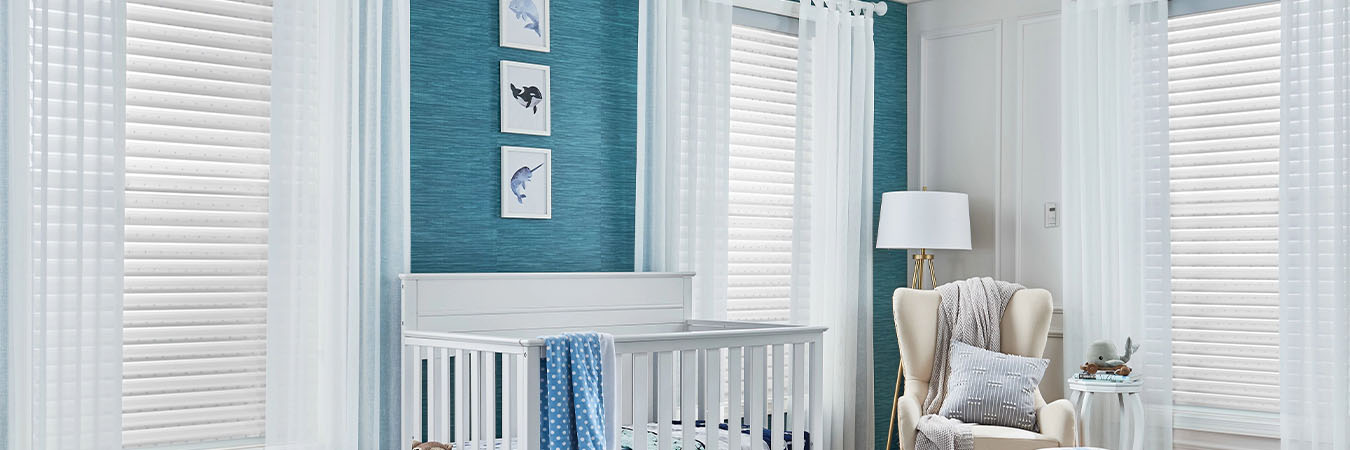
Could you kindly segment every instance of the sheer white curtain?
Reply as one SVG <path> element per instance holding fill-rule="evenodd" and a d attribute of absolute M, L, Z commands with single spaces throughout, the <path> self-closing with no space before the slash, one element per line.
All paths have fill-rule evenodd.
<path fill-rule="evenodd" d="M 382 422 L 382 410 L 398 391 L 396 369 L 397 341 L 385 342 L 397 334 L 397 274 L 407 270 L 406 214 L 407 94 L 407 0 L 278 0 L 274 7 L 273 101 L 268 334 L 267 449 L 392 448 L 403 445 L 393 433 L 380 433 L 398 424 Z"/>
<path fill-rule="evenodd" d="M 694 271 L 694 314 L 703 319 L 726 318 L 728 190 L 730 135 L 730 57 L 732 8 L 730 0 L 697 0 L 683 1 L 643 0 L 640 4 L 638 171 L 636 271 Z"/>
<path fill-rule="evenodd" d="M 1285 0 L 1282 5 L 1282 142 L 1280 170 L 1280 362 L 1281 444 L 1284 449 L 1350 449 L 1350 318 L 1350 3 L 1345 0 Z"/>
<path fill-rule="evenodd" d="M 1165 0 L 1063 0 L 1062 5 L 1062 117 L 1063 265 L 1066 357 L 1072 362 L 1091 340 L 1109 339 L 1122 346 L 1127 335 L 1142 345 L 1131 364 L 1145 380 L 1147 448 L 1171 448 L 1171 318 L 1166 59 L 1167 4 Z M 1072 364 L 1065 364 L 1066 376 L 1077 370 Z"/>
<path fill-rule="evenodd" d="M 15 1 L 5 3 L 10 21 L 5 38 L 11 58 L 5 68 L 9 94 L 8 178 L 10 366 L 11 424 L 8 447 L 28 449 L 87 449 L 120 447 L 121 436 L 124 137 L 124 4 L 118 0 Z"/>
<path fill-rule="evenodd" d="M 871 316 L 872 175 L 874 88 L 873 6 L 870 2 L 816 1 L 802 3 L 799 30 L 799 103 L 798 182 L 794 234 L 797 245 L 794 254 L 793 303 L 794 318 L 804 311 L 810 323 L 829 327 L 824 340 L 823 405 L 827 426 L 822 437 L 835 449 L 862 449 L 874 446 Z"/>

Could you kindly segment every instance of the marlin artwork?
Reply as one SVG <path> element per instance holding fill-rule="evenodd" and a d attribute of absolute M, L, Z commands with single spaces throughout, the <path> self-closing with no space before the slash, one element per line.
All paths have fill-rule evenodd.
<path fill-rule="evenodd" d="M 511 192 L 515 195 L 518 202 L 522 204 L 527 195 L 522 192 L 526 189 L 526 183 L 532 180 L 533 173 L 541 168 L 544 164 L 542 163 L 532 169 L 527 166 L 523 166 L 514 173 L 510 180 L 510 186 Z"/>
<path fill-rule="evenodd" d="M 539 11 L 533 0 L 512 0 L 508 8 L 515 14 L 517 19 L 525 22 L 524 28 L 534 31 L 537 35 L 542 36 L 540 29 L 539 15 Z"/>
<path fill-rule="evenodd" d="M 531 109 L 533 113 L 537 114 L 538 110 L 538 105 L 543 101 L 543 95 L 540 89 L 535 86 L 523 86 L 519 88 L 513 84 L 509 84 L 512 95 L 523 108 Z"/>

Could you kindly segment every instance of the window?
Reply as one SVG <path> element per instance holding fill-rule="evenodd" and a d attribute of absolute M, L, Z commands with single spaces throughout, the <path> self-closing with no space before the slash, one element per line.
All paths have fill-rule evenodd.
<path fill-rule="evenodd" d="M 1187 407 L 1235 412 L 1275 414 L 1279 412 L 1278 229 L 1280 118 L 1280 7 L 1278 2 L 1178 17 L 1169 20 L 1170 163 L 1173 314 L 1174 398 L 1179 418 Z"/>
<path fill-rule="evenodd" d="M 782 26 L 785 21 L 795 26 L 795 20 L 737 8 L 731 46 L 731 102 L 729 200 L 727 317 L 732 320 L 787 322 L 790 318 L 790 285 L 793 251 L 793 223 L 797 117 L 797 37 L 793 27 Z"/>
<path fill-rule="evenodd" d="M 267 302 L 270 85 L 272 13 L 269 0 L 128 0 L 126 7 L 126 150 L 123 438 L 126 448 L 196 445 L 233 446 L 259 442 L 263 434 Z"/>

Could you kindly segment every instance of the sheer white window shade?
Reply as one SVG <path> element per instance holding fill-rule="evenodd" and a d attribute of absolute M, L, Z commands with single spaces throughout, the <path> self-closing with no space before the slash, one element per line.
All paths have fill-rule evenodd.
<path fill-rule="evenodd" d="M 269 1 L 195 0 L 128 0 L 127 6 L 125 277 L 123 417 L 123 445 L 133 447 L 258 440 L 264 431 L 268 233 L 270 85 L 272 10 Z"/>
<path fill-rule="evenodd" d="M 1253 412 L 1279 412 L 1278 241 L 1280 118 L 1280 4 L 1274 3 L 1178 17 L 1169 20 L 1170 164 L 1173 313 L 1173 379 L 1175 404 Z"/>
<path fill-rule="evenodd" d="M 729 190 L 727 317 L 732 320 L 744 320 L 786 322 L 791 318 L 790 286 L 792 265 L 797 123 L 797 35 L 734 24 L 731 45 L 731 108 Z"/>

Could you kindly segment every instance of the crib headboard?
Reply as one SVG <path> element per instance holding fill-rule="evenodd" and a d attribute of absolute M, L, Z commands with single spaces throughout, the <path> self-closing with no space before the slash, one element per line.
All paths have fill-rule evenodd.
<path fill-rule="evenodd" d="M 516 337 L 533 337 L 554 332 L 586 330 L 604 331 L 616 334 L 681 331 L 692 310 L 692 273 L 490 273 L 402 274 L 402 318 L 404 330 L 464 333 L 484 333 Z"/>

